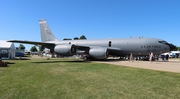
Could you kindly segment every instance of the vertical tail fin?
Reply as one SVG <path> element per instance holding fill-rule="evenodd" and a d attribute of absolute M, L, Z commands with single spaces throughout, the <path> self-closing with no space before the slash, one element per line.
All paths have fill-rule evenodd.
<path fill-rule="evenodd" d="M 46 22 L 46 20 L 39 20 L 40 26 L 41 38 L 42 42 L 51 41 L 58 41 L 58 40 L 53 34 Z"/>

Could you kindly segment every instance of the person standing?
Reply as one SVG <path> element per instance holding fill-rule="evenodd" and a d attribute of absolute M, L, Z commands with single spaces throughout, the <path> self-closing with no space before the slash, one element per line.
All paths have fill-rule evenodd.
<path fill-rule="evenodd" d="M 130 55 L 129 60 L 130 58 L 129 62 L 131 62 L 132 61 L 133 63 L 133 55 L 130 51 Z"/>
<path fill-rule="evenodd" d="M 151 51 L 149 59 L 150 61 L 151 64 L 153 60 L 153 53 Z"/>
<path fill-rule="evenodd" d="M 168 53 L 166 56 L 166 61 L 168 61 L 169 57 Z"/>

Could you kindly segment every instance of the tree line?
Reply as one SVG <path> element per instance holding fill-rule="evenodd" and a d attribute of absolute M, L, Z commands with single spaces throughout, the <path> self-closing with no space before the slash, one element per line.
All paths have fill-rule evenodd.
<path fill-rule="evenodd" d="M 74 37 L 73 40 L 74 40 L 87 39 L 83 34 L 82 36 L 78 37 Z M 62 40 L 72 40 L 71 38 L 65 38 Z"/>

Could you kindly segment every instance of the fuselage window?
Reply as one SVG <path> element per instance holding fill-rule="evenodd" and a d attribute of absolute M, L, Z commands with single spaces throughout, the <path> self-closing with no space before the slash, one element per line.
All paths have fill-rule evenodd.
<path fill-rule="evenodd" d="M 110 40 L 108 45 L 109 45 L 110 48 L 111 46 L 111 42 Z"/>

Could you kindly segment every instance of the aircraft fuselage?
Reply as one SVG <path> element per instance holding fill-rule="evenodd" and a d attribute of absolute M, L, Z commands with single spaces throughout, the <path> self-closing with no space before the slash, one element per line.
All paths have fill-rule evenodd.
<path fill-rule="evenodd" d="M 156 55 L 158 55 L 162 53 L 170 51 L 170 49 L 168 45 L 167 44 L 159 43 L 159 41 L 163 41 L 164 40 L 153 38 L 123 38 L 121 39 L 110 39 L 86 40 L 70 40 L 64 41 L 54 42 L 56 45 L 69 44 L 79 45 L 84 46 L 97 47 L 102 46 L 100 47 L 111 48 L 118 48 L 121 50 L 115 51 L 110 51 L 109 54 L 111 55 L 118 56 L 122 56 L 129 55 L 131 51 L 133 54 L 134 55 L 140 55 L 138 56 L 144 55 L 148 55 L 152 52 Z"/>

